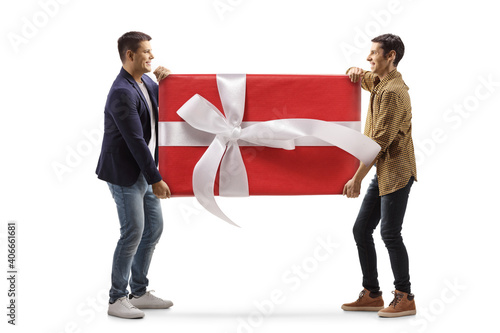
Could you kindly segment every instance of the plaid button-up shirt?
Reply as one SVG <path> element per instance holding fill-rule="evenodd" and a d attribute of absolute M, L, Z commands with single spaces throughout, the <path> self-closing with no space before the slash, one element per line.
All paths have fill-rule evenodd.
<path fill-rule="evenodd" d="M 381 146 L 381 150 L 376 158 L 376 164 L 379 187 L 379 195 L 385 195 L 396 191 L 406 186 L 411 176 L 417 178 L 414 148 L 412 138 L 412 127 L 411 123 L 412 115 L 410 98 L 408 92 L 409 88 L 404 82 L 401 75 L 397 70 L 393 70 L 382 80 L 375 74 L 368 71 L 364 74 L 361 84 L 362 88 L 371 92 L 369 107 L 366 120 L 364 134 L 372 139 Z"/>

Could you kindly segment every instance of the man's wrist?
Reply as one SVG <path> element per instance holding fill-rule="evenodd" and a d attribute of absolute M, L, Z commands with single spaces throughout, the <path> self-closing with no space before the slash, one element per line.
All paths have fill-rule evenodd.
<path fill-rule="evenodd" d="M 354 183 L 358 184 L 362 184 L 361 183 L 363 179 L 363 177 L 357 176 L 355 175 L 352 179 Z"/>

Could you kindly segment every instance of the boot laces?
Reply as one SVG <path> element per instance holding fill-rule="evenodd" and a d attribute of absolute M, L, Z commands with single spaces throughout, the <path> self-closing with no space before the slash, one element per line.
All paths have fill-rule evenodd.
<path fill-rule="evenodd" d="M 362 301 L 361 300 L 364 296 L 366 294 L 366 290 L 364 288 L 359 294 L 358 300 L 356 302 Z"/>
<path fill-rule="evenodd" d="M 392 292 L 395 296 L 393 300 L 391 302 L 389 306 L 391 306 L 396 307 L 399 302 L 403 299 L 404 295 L 405 294 L 399 293 L 394 292 L 396 291 L 392 291 Z"/>

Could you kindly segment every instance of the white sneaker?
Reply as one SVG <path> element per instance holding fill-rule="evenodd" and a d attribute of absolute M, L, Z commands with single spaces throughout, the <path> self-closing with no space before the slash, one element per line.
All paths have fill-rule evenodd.
<path fill-rule="evenodd" d="M 113 304 L 109 304 L 108 311 L 108 315 L 124 318 L 130 319 L 143 318 L 145 314 L 135 306 L 131 304 L 127 296 L 125 296 L 116 300 Z"/>
<path fill-rule="evenodd" d="M 172 306 L 174 304 L 169 300 L 164 300 L 151 294 L 154 290 L 148 291 L 143 295 L 139 297 L 133 296 L 129 300 L 131 304 L 140 309 L 166 309 Z"/>

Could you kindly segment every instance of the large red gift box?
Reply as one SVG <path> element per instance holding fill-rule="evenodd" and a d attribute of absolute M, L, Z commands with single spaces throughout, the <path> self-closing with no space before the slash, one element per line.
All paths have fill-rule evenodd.
<path fill-rule="evenodd" d="M 246 92 L 243 122 L 257 122 L 289 118 L 305 118 L 336 122 L 356 122 L 359 130 L 360 114 L 360 85 L 352 83 L 346 75 L 250 75 L 246 75 Z M 250 195 L 290 195 L 341 194 L 345 183 L 353 176 L 359 165 L 358 159 L 335 146 L 299 146 L 292 150 L 288 150 L 258 146 L 240 146 L 243 159 L 247 172 Z M 160 82 L 159 93 L 159 122 L 185 122 L 176 112 L 195 94 L 199 94 L 223 112 L 215 75 L 187 75 L 173 74 Z M 203 147 L 195 146 L 159 146 L 159 170 L 164 180 L 169 186 L 173 196 L 193 196 L 192 180 L 194 167 L 209 145 Z M 218 179 L 216 179 L 215 195 L 218 195 Z"/>

